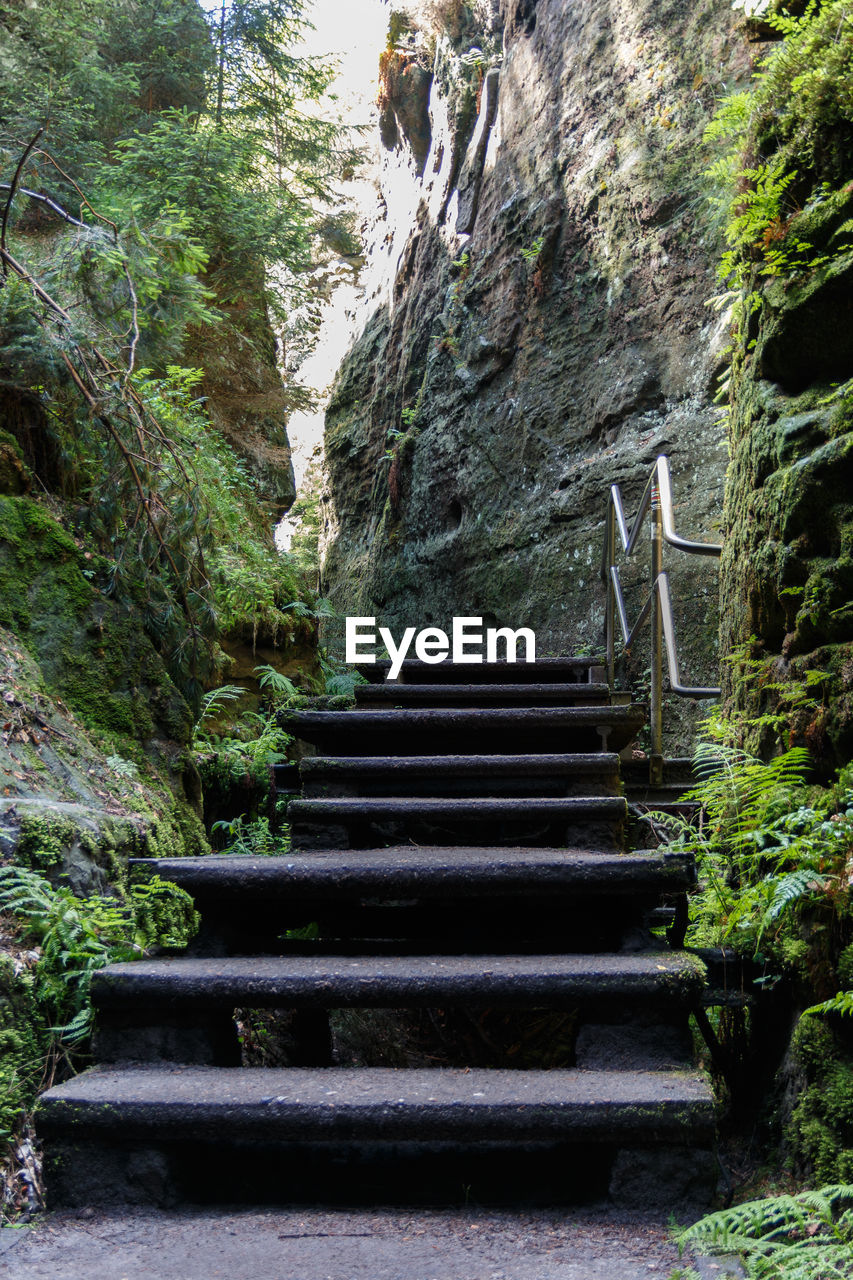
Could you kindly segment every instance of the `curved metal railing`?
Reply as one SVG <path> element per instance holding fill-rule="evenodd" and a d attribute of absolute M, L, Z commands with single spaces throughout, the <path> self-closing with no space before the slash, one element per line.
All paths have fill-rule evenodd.
<path fill-rule="evenodd" d="M 650 474 L 632 525 L 629 530 L 619 484 L 610 485 L 601 571 L 607 590 L 606 619 L 606 649 L 609 680 L 613 683 L 615 660 L 615 622 L 618 617 L 625 647 L 630 648 L 641 627 L 651 614 L 652 650 L 650 692 L 651 743 L 650 776 L 653 784 L 662 780 L 662 709 L 663 653 L 666 649 L 670 689 L 674 694 L 696 698 L 714 697 L 720 695 L 720 687 L 684 685 L 681 679 L 678 658 L 678 650 L 668 574 L 663 567 L 663 543 L 690 554 L 719 557 L 723 548 L 718 544 L 692 541 L 681 537 L 675 530 L 669 462 L 667 455 L 659 455 Z M 634 553 L 647 511 L 651 513 L 651 565 L 649 593 L 633 626 L 629 624 L 616 557 L 616 533 L 627 557 Z"/>

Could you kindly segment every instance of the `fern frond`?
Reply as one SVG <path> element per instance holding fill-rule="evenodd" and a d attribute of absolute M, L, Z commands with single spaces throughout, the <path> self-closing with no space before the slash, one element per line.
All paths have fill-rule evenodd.
<path fill-rule="evenodd" d="M 201 700 L 201 709 L 196 723 L 196 727 L 219 714 L 226 705 L 237 700 L 247 694 L 244 687 L 231 684 L 221 686 L 206 693 Z"/>
<path fill-rule="evenodd" d="M 853 990 L 848 990 L 837 993 L 829 999 L 809 1007 L 803 1012 L 807 1014 L 815 1014 L 836 1013 L 846 1016 L 853 1016 Z"/>
<path fill-rule="evenodd" d="M 748 1202 L 707 1216 L 679 1235 L 679 1242 L 714 1253 L 735 1253 L 743 1258 L 749 1277 L 758 1280 L 848 1280 L 853 1276 L 853 1257 L 850 1207 L 853 1203 L 853 1184 L 833 1184 L 794 1195 L 784 1195 Z"/>
<path fill-rule="evenodd" d="M 773 896 L 762 923 L 762 930 L 776 919 L 794 902 L 814 891 L 823 889 L 824 884 L 812 869 L 799 869 L 789 873 L 778 880 L 775 886 Z"/>

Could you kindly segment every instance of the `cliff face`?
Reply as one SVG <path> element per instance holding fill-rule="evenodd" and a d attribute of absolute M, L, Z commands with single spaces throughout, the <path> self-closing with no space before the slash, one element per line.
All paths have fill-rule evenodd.
<path fill-rule="evenodd" d="M 850 348 L 853 253 L 848 231 L 853 204 L 849 186 L 798 216 L 794 231 L 825 258 L 823 264 L 800 279 L 773 280 L 763 288 L 748 352 L 735 362 L 731 419 L 732 461 L 726 501 L 726 547 L 723 561 L 722 640 L 728 651 L 744 656 L 727 671 L 726 692 L 730 705 L 754 723 L 753 746 L 765 748 L 774 735 L 773 714 L 782 713 L 792 740 L 804 742 L 824 767 L 849 761 L 853 755 L 853 428 L 853 355 Z"/>
<path fill-rule="evenodd" d="M 479 6 L 475 21 L 465 26 L 463 6 L 446 5 L 433 61 L 428 41 L 411 29 L 383 60 L 383 210 L 370 247 L 369 302 L 359 334 L 340 371 L 327 417 L 331 537 L 326 564 L 327 587 L 342 612 L 377 614 L 394 628 L 478 613 L 490 623 L 534 626 L 542 653 L 601 644 L 602 595 L 598 572 L 607 487 L 616 480 L 636 501 L 657 453 L 670 454 L 682 531 L 713 539 L 721 510 L 725 450 L 711 395 L 725 335 L 707 305 L 718 246 L 703 193 L 701 136 L 720 90 L 747 69 L 745 46 L 731 35 L 732 15 L 727 3 L 675 0 L 507 0 Z M 686 672 L 701 682 L 714 670 L 717 574 L 705 564 L 674 565 Z"/>
<path fill-rule="evenodd" d="M 203 330 L 190 344 L 189 355 L 205 373 L 200 387 L 212 423 L 247 466 L 258 501 L 267 509 L 272 528 L 292 506 L 296 491 L 287 425 L 292 407 L 277 361 L 276 338 L 266 316 L 248 316 L 248 308 L 219 303 L 227 322 L 219 326 L 213 343 Z M 263 281 L 260 277 L 247 282 L 246 297 L 255 300 L 263 297 Z"/>

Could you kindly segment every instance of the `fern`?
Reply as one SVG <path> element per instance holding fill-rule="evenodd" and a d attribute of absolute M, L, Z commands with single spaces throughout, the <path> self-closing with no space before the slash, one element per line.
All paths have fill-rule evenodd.
<path fill-rule="evenodd" d="M 824 883 L 816 877 L 812 870 L 795 870 L 774 881 L 772 899 L 762 921 L 762 931 L 775 920 L 793 903 L 811 892 L 824 889 Z"/>
<path fill-rule="evenodd" d="M 53 1032 L 68 1046 L 78 1046 L 91 1032 L 92 1017 L 89 990 L 93 973 L 110 962 L 138 958 L 150 944 L 185 945 L 199 924 L 189 894 L 157 876 L 145 884 L 131 887 L 126 901 L 97 895 L 77 899 L 69 887 L 56 888 L 36 873 L 20 867 L 1 867 L 0 872 L 0 910 L 14 917 L 25 936 L 41 950 L 35 971 L 37 996 Z"/>
<path fill-rule="evenodd" d="M 229 855 L 258 856 L 274 856 L 287 852 L 290 847 L 290 831 L 286 826 L 277 834 L 271 832 L 269 818 L 262 816 L 250 822 L 244 813 L 229 821 L 222 820 L 213 824 L 212 831 L 221 831 L 228 839 L 228 843 L 221 853 Z"/>
<path fill-rule="evenodd" d="M 193 738 L 199 732 L 206 721 L 217 718 L 224 711 L 225 707 L 246 695 L 245 687 L 227 683 L 204 694 L 201 700 L 200 712 L 193 726 Z"/>
<path fill-rule="evenodd" d="M 794 1195 L 783 1195 L 749 1202 L 707 1216 L 680 1234 L 678 1243 L 712 1253 L 736 1254 L 741 1257 L 750 1280 L 830 1280 L 853 1277 L 853 1185 L 837 1184 Z"/>
<path fill-rule="evenodd" d="M 847 990 L 838 993 L 832 997 L 808 1008 L 803 1012 L 806 1014 L 815 1014 L 836 1013 L 847 1016 L 853 1016 L 853 990 Z"/>
<path fill-rule="evenodd" d="M 355 688 L 369 683 L 360 673 L 354 670 L 347 670 L 326 677 L 326 692 L 331 695 L 344 696 L 353 696 Z"/>
<path fill-rule="evenodd" d="M 262 664 L 254 668 L 261 689 L 274 695 L 294 697 L 300 692 L 290 679 L 278 671 L 271 664 Z"/>

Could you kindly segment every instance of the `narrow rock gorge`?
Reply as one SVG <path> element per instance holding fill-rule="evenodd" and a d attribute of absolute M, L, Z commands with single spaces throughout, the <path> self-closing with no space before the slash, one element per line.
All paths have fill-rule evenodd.
<path fill-rule="evenodd" d="M 254 1204 L 284 1194 L 382 1197 L 370 1161 L 417 1198 L 450 1151 L 452 1189 L 516 1204 L 511 1184 L 536 1171 L 543 1193 L 708 1207 L 721 1159 L 741 1200 L 774 1179 L 827 1188 L 820 1226 L 801 1237 L 817 1275 L 835 1274 L 832 1249 L 849 1248 L 853 1166 L 853 862 L 853 353 L 853 0 L 346 0 L 228 0 L 215 14 L 190 0 L 0 0 L 0 855 L 0 1198 L 9 1219 L 36 1213 L 46 1194 L 70 1203 L 215 1201 L 251 1152 L 241 1194 Z M 664 746 L 651 734 L 649 629 L 606 665 L 602 553 L 611 485 L 634 512 L 660 454 L 671 460 L 677 532 L 723 546 L 718 560 L 666 549 L 683 679 L 720 699 L 679 699 L 664 679 Z M 538 665 L 396 663 L 391 638 L 458 620 L 536 632 Z M 334 104 L 330 49 L 358 10 L 380 44 L 372 138 L 364 150 Z M 387 628 L 388 660 L 343 663 L 342 636 L 354 617 Z M 650 589 L 647 531 L 622 572 L 632 618 Z M 304 372 L 344 320 L 347 346 L 330 390 Z M 750 1212 L 752 1228 L 799 1211 L 792 1199 Z M 696 1228 L 711 1248 L 739 1220 L 706 1218 Z M 304 451 L 327 396 L 322 455 Z"/>
<path fill-rule="evenodd" d="M 750 55 L 727 4 L 615 0 L 611 3 L 506 0 L 498 3 L 414 5 L 396 14 L 381 72 L 382 165 L 379 216 L 370 231 L 365 303 L 357 336 L 339 372 L 327 417 L 329 529 L 325 584 L 341 612 L 377 615 L 394 627 L 447 623 L 453 614 L 534 627 L 542 654 L 602 646 L 602 611 L 599 569 L 607 488 L 616 481 L 637 501 L 656 455 L 671 456 L 682 532 L 714 540 L 720 524 L 727 448 L 714 395 L 728 334 L 708 304 L 721 242 L 701 176 L 709 160 L 701 138 L 720 94 L 746 74 Z M 709 682 L 717 664 L 716 570 L 689 562 L 673 564 L 685 669 L 696 682 Z M 645 561 L 633 575 L 648 578 Z"/>

